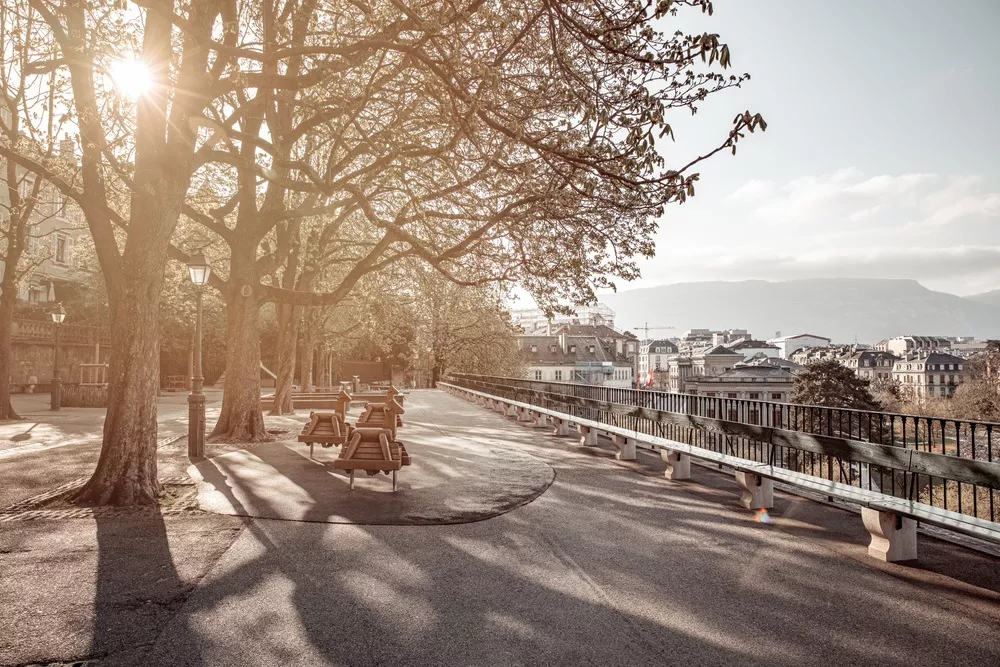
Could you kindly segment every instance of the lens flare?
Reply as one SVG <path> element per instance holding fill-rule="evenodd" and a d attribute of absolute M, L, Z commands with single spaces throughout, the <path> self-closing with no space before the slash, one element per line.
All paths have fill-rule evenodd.
<path fill-rule="evenodd" d="M 774 523 L 766 509 L 762 508 L 756 512 L 754 520 L 758 523 L 769 524 Z"/>
<path fill-rule="evenodd" d="M 138 99 L 150 91 L 153 84 L 152 76 L 148 67 L 140 60 L 132 60 L 124 59 L 116 61 L 111 64 L 110 72 L 116 88 L 121 95 L 133 99 Z"/>

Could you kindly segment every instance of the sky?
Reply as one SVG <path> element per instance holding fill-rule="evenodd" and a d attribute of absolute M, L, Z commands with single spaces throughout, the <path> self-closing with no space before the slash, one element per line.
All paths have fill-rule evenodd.
<path fill-rule="evenodd" d="M 656 258 L 641 263 L 643 278 L 618 286 L 620 290 L 686 281 L 807 278 L 811 277 L 912 278 L 931 289 L 966 295 L 1000 288 L 1000 79 L 1000 2 L 989 0 L 943 3 L 924 0 L 716 0 L 713 17 L 669 18 L 668 29 L 715 32 L 730 46 L 734 70 L 753 76 L 745 86 L 709 97 L 693 118 L 685 113 L 671 121 L 678 141 L 659 145 L 669 164 L 682 164 L 723 140 L 734 116 L 745 109 L 763 114 L 768 131 L 741 141 L 736 157 L 721 153 L 704 164 L 695 199 L 669 208 L 659 223 Z"/>

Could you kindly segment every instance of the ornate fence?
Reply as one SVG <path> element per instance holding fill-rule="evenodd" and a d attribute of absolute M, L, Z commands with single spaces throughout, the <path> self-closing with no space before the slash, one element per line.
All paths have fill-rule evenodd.
<path fill-rule="evenodd" d="M 458 374 L 448 378 L 453 384 L 659 437 L 915 501 L 994 522 L 1000 513 L 1000 465 L 996 458 L 1000 451 L 1000 424 L 903 414 L 688 395 L 655 391 Z"/>

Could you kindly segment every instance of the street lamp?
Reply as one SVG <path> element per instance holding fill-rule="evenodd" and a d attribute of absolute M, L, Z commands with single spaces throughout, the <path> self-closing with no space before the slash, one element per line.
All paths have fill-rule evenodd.
<path fill-rule="evenodd" d="M 54 329 L 54 359 L 52 376 L 51 380 L 50 409 L 58 412 L 61 408 L 61 379 L 59 366 L 60 364 L 59 354 L 60 350 L 60 334 L 61 326 L 64 321 L 66 316 L 66 311 L 60 301 L 51 313 L 52 320 L 55 324 Z"/>
<path fill-rule="evenodd" d="M 203 457 L 205 444 L 205 396 L 203 392 L 202 357 L 202 289 L 208 282 L 211 272 L 211 268 L 204 254 L 200 252 L 191 256 L 187 263 L 191 281 L 196 287 L 197 299 L 193 373 L 191 391 L 188 398 L 189 406 L 189 420 L 188 453 L 189 457 Z"/>

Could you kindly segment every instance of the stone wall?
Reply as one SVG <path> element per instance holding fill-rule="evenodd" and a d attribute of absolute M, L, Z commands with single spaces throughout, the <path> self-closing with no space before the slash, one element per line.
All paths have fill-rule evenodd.
<path fill-rule="evenodd" d="M 45 387 L 41 390 L 46 390 L 51 379 L 54 356 L 54 345 L 50 343 L 32 342 L 16 342 L 12 344 L 13 361 L 10 377 L 10 381 L 15 391 L 23 391 L 25 386 L 31 383 L 33 377 L 37 392 L 40 385 Z M 61 378 L 64 383 L 75 383 L 80 381 L 80 364 L 95 363 L 95 348 L 94 344 L 60 343 L 60 364 Z M 107 363 L 110 349 L 102 345 L 100 363 Z"/>
<path fill-rule="evenodd" d="M 93 407 L 106 408 L 108 401 L 108 389 L 106 385 L 82 385 L 73 383 L 62 385 L 61 398 L 61 405 L 64 407 Z"/>

